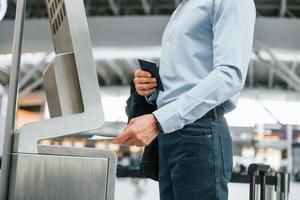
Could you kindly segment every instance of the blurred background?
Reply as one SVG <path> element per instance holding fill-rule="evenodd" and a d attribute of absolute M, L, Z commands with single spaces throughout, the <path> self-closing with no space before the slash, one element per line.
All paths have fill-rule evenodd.
<path fill-rule="evenodd" d="M 230 127 L 233 140 L 234 156 L 234 173 L 243 174 L 250 163 L 257 162 L 269 163 L 274 171 L 279 170 L 292 173 L 291 200 L 299 199 L 300 193 L 300 162 L 300 14 L 300 0 L 255 0 L 257 11 L 257 18 L 253 51 L 246 84 L 241 96 L 237 109 L 226 115 Z M 180 0 L 84 0 L 90 29 L 99 82 L 101 89 L 106 122 L 103 128 L 98 132 L 93 132 L 41 141 L 42 144 L 114 149 L 117 153 L 119 160 L 116 199 L 141 200 L 159 199 L 157 183 L 146 179 L 135 178 L 143 150 L 142 148 L 113 145 L 109 139 L 97 136 L 100 132 L 119 133 L 126 126 L 127 118 L 125 112 L 125 106 L 129 93 L 129 85 L 132 79 L 134 71 L 138 69 L 137 58 L 142 58 L 159 63 L 161 38 L 165 26 L 171 14 L 179 4 Z M 26 123 L 49 118 L 44 92 L 42 74 L 45 68 L 54 56 L 50 30 L 44 1 L 38 0 L 28 0 L 28 4 L 26 16 L 21 74 L 19 106 L 17 114 L 17 126 L 20 127 Z M 15 10 L 15 0 L 2 0 L 0 4 L 0 14 L 5 18 L 0 23 L 0 143 L 2 143 L 4 120 L 7 102 L 7 90 L 10 69 Z M 248 185 L 230 184 L 230 199 L 235 200 L 240 199 L 238 195 L 243 191 L 248 192 Z"/>

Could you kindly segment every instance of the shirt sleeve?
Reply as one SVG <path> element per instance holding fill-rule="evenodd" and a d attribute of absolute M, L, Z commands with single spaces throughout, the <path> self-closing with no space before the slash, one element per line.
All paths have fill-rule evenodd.
<path fill-rule="evenodd" d="M 164 132 L 169 133 L 178 130 L 204 116 L 207 112 L 226 101 L 239 92 L 243 88 L 247 73 L 252 49 L 255 21 L 256 16 L 255 7 L 253 0 L 215 0 L 210 13 L 213 35 L 213 54 L 214 70 L 210 73 L 188 92 L 182 94 L 174 101 L 160 108 L 153 113 L 159 122 Z"/>
<path fill-rule="evenodd" d="M 148 103 L 153 105 L 156 104 L 156 101 L 158 97 L 159 91 L 160 90 L 156 90 L 154 93 L 149 96 L 145 96 L 145 98 Z"/>

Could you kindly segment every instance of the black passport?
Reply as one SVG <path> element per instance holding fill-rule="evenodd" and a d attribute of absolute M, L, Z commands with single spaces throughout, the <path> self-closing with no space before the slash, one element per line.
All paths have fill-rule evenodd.
<path fill-rule="evenodd" d="M 138 59 L 138 61 L 140 65 L 142 70 L 151 73 L 152 76 L 156 78 L 157 82 L 157 89 L 163 91 L 164 91 L 164 89 L 159 73 L 159 68 L 156 63 L 144 60 Z"/>

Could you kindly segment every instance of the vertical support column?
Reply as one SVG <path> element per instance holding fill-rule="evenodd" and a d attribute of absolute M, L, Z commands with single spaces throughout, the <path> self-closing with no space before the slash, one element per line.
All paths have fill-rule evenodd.
<path fill-rule="evenodd" d="M 248 74 L 249 78 L 249 87 L 253 88 L 254 86 L 254 60 L 251 60 L 249 66 L 249 70 Z"/>
<path fill-rule="evenodd" d="M 8 95 L 8 103 L 6 115 L 5 130 L 4 142 L 3 151 L 3 158 L 1 171 L 0 194 L 0 199 L 4 200 L 8 199 L 8 190 L 9 182 L 10 166 L 13 136 L 15 129 L 15 119 L 17 102 L 18 92 L 19 75 L 21 56 L 22 43 L 23 35 L 23 31 L 25 16 L 26 6 L 27 0 L 19 0 L 15 2 L 17 3 L 16 9 L 13 46 L 12 53 L 12 65 L 10 71 L 10 77 Z"/>
<path fill-rule="evenodd" d="M 287 9 L 287 0 L 281 0 L 281 4 L 279 14 L 280 17 L 285 17 L 285 16 Z"/>
<path fill-rule="evenodd" d="M 298 66 L 298 63 L 295 59 L 292 63 L 290 68 L 291 68 L 292 73 L 296 73 L 295 72 Z M 291 90 L 292 88 L 292 87 L 289 83 L 288 85 L 288 89 Z"/>
<path fill-rule="evenodd" d="M 151 9 L 152 9 L 149 1 L 147 0 L 141 0 L 141 3 L 145 13 L 146 14 L 148 15 L 151 14 Z"/>
<path fill-rule="evenodd" d="M 3 151 L 2 153 L 3 149 L 4 142 L 3 144 L 4 138 L 4 128 L 5 122 L 4 124 L 5 119 L 5 115 L 7 108 L 7 92 L 4 88 L 3 91 L 0 86 L 0 89 L 0 121 L 0 156 L 2 159 Z M 1 160 L 0 162 L 0 169 L 1 167 Z M 0 173 L 0 177 L 1 179 L 1 175 Z"/>
<path fill-rule="evenodd" d="M 269 72 L 268 83 L 268 88 L 271 89 L 273 88 L 274 78 L 274 68 L 269 68 Z"/>
<path fill-rule="evenodd" d="M 287 125 L 286 131 L 287 137 L 287 152 L 288 164 L 287 168 L 288 166 L 288 173 L 291 173 L 292 171 L 293 164 L 292 151 L 293 145 L 292 147 L 293 139 L 293 125 Z"/>
<path fill-rule="evenodd" d="M 115 0 L 108 0 L 110 6 L 112 11 L 113 11 L 114 15 L 119 15 L 120 13 L 119 7 L 116 3 Z"/>

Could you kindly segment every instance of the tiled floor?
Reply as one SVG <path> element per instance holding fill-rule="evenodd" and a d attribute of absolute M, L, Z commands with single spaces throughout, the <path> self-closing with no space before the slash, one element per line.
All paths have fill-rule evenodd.
<path fill-rule="evenodd" d="M 158 188 L 158 184 L 155 182 L 150 180 L 126 179 L 128 178 L 124 179 L 118 179 L 116 185 L 116 189 L 115 200 L 159 200 Z M 248 200 L 248 185 L 240 184 L 230 184 L 229 187 L 230 192 L 229 196 L 229 200 L 244 200 L 240 198 L 243 198 L 246 200 Z M 290 200 L 300 200 L 300 183 L 292 183 L 291 186 Z"/>

